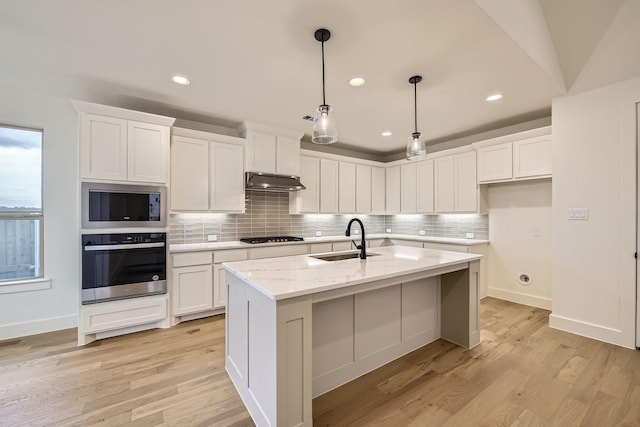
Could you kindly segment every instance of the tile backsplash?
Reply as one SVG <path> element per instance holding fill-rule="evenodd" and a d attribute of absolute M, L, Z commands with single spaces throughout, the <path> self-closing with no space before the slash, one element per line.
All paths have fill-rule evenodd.
<path fill-rule="evenodd" d="M 308 214 L 289 215 L 289 193 L 275 193 L 252 191 L 246 191 L 246 205 L 245 214 L 195 213 L 175 213 L 170 215 L 170 243 L 175 244 L 207 242 L 210 235 L 216 235 L 218 241 L 236 241 L 243 237 L 259 237 L 281 235 L 288 235 L 306 237 L 315 237 L 318 231 L 323 236 L 335 236 L 344 235 L 347 223 L 351 218 L 356 217 L 362 220 L 368 234 L 384 233 L 387 228 L 395 234 L 418 235 L 423 229 L 426 236 L 464 238 L 468 232 L 474 232 L 474 239 L 488 239 L 488 214 L 428 214 L 406 215 Z"/>

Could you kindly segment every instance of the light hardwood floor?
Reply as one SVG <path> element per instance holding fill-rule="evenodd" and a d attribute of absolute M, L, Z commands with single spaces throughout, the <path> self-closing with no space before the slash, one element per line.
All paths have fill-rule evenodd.
<path fill-rule="evenodd" d="M 481 304 L 482 343 L 470 351 L 440 340 L 313 400 L 314 426 L 384 425 L 389 426 L 640 426 L 640 353 L 547 328 L 549 312 L 486 297 Z M 0 426 L 126 426 L 253 426 L 252 422 L 224 370 L 224 316 L 182 323 L 172 329 L 148 331 L 104 340 L 79 348 L 75 346 L 76 331 L 69 330 L 0 342 Z"/>

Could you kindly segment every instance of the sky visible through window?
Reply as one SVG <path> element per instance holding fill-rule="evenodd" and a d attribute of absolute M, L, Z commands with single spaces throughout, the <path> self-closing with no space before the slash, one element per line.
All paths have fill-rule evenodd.
<path fill-rule="evenodd" d="M 41 190 L 42 182 L 41 175 L 42 163 L 41 159 L 42 151 L 42 131 L 5 127 L 0 126 L 0 210 L 27 209 L 42 209 Z"/>

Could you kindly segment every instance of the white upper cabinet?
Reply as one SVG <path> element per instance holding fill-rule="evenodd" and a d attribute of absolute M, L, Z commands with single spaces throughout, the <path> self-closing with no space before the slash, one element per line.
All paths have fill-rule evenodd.
<path fill-rule="evenodd" d="M 290 192 L 290 200 L 296 199 L 300 205 L 296 208 L 290 209 L 292 213 L 315 213 L 319 212 L 320 206 L 320 158 L 303 155 L 300 158 L 300 180 L 307 189 L 294 192 Z"/>
<path fill-rule="evenodd" d="M 434 164 L 433 160 L 428 160 L 417 163 L 417 213 L 434 213 Z"/>
<path fill-rule="evenodd" d="M 513 142 L 513 154 L 514 178 L 547 177 L 552 175 L 552 156 L 551 135 L 536 137 Z"/>
<path fill-rule="evenodd" d="M 339 161 L 322 158 L 320 161 L 320 213 L 334 213 L 338 212 L 338 165 Z"/>
<path fill-rule="evenodd" d="M 476 152 L 473 151 L 454 155 L 455 169 L 455 197 L 454 208 L 455 212 L 477 212 L 478 208 L 478 192 L 476 170 Z"/>
<path fill-rule="evenodd" d="M 358 164 L 356 167 L 356 213 L 368 213 L 372 212 L 372 166 Z"/>
<path fill-rule="evenodd" d="M 385 201 L 386 197 L 386 184 L 385 169 L 384 167 L 372 166 L 371 169 L 371 213 L 386 213 L 386 205 Z"/>
<path fill-rule="evenodd" d="M 209 207 L 209 141 L 178 136 L 173 136 L 171 144 L 171 181 L 170 188 L 171 210 L 196 211 L 207 211 Z"/>
<path fill-rule="evenodd" d="M 417 166 L 415 162 L 412 162 L 407 164 L 403 164 L 401 167 L 401 212 L 404 213 L 417 213 Z"/>
<path fill-rule="evenodd" d="M 478 183 L 487 183 L 548 178 L 552 176 L 552 158 L 551 131 L 550 127 L 543 127 L 474 143 L 472 144 L 477 150 Z"/>
<path fill-rule="evenodd" d="M 169 158 L 169 143 L 170 127 L 176 119 L 80 101 L 71 101 L 80 114 L 81 179 L 85 180 L 116 181 L 145 184 L 151 183 L 166 184 Z"/>
<path fill-rule="evenodd" d="M 400 213 L 401 203 L 401 177 L 400 166 L 391 166 L 386 168 L 386 211 L 389 213 Z"/>
<path fill-rule="evenodd" d="M 206 211 L 229 212 L 244 212 L 244 147 L 242 139 L 223 135 L 218 135 L 185 129 L 174 128 L 174 134 L 171 145 L 171 183 L 170 187 L 171 211 Z"/>
<path fill-rule="evenodd" d="M 434 159 L 434 185 L 435 207 L 435 212 L 454 212 L 455 171 L 453 155 Z"/>
<path fill-rule="evenodd" d="M 239 128 L 240 135 L 246 138 L 247 149 L 245 161 L 245 170 L 248 171 L 300 176 L 300 166 L 299 162 L 300 154 L 300 141 L 302 134 L 295 132 L 284 130 L 250 122 L 243 122 Z"/>
<path fill-rule="evenodd" d="M 354 213 L 356 210 L 356 166 L 354 163 L 344 162 L 340 161 L 339 164 L 339 181 L 338 190 L 339 198 L 338 205 L 340 213 Z"/>
<path fill-rule="evenodd" d="M 242 145 L 213 141 L 210 145 L 210 209 L 214 211 L 237 212 L 244 212 L 245 207 L 244 192 L 244 181 L 242 167 L 244 160 L 244 149 Z"/>
<path fill-rule="evenodd" d="M 478 182 L 493 182 L 503 180 L 509 180 L 513 178 L 512 163 L 512 144 L 511 142 L 485 147 L 477 149 L 477 160 Z"/>

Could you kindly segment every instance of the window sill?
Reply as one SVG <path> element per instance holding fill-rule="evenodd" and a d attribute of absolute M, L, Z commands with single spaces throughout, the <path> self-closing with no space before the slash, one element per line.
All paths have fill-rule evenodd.
<path fill-rule="evenodd" d="M 16 293 L 49 289 L 51 288 L 51 279 L 45 278 L 35 278 L 37 279 L 32 279 L 16 281 L 11 281 L 0 283 L 0 294 Z"/>

